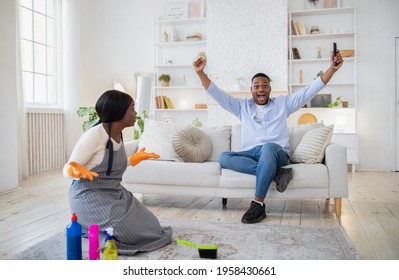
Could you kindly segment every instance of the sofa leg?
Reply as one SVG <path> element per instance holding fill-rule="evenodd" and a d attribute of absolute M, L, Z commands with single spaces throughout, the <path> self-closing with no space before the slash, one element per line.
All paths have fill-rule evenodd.
<path fill-rule="evenodd" d="M 334 198 L 335 212 L 337 217 L 340 217 L 341 215 L 341 207 L 342 199 L 340 198 Z"/>
<path fill-rule="evenodd" d="M 222 198 L 222 205 L 225 206 L 227 205 L 227 198 Z"/>

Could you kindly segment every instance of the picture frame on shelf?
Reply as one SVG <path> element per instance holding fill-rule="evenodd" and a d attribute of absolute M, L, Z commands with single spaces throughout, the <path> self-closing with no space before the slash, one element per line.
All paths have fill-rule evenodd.
<path fill-rule="evenodd" d="M 327 107 L 328 107 L 328 104 L 330 104 L 332 99 L 332 94 L 318 94 L 313 98 L 311 99 L 310 103 L 310 107 L 314 108 Z"/>
<path fill-rule="evenodd" d="M 205 12 L 204 4 L 204 0 L 190 0 L 188 3 L 188 18 L 201 18 L 205 17 L 204 11 Z"/>
<path fill-rule="evenodd" d="M 327 9 L 330 8 L 337 8 L 338 6 L 338 0 L 323 0 L 323 8 Z"/>
<path fill-rule="evenodd" d="M 168 5 L 166 6 L 165 15 L 165 19 L 168 20 L 176 20 L 187 19 L 188 7 L 188 5 L 186 4 L 174 4 L 172 5 Z"/>

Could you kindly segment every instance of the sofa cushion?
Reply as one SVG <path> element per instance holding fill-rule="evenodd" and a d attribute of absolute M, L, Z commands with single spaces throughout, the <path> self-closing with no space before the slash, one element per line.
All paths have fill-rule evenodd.
<path fill-rule="evenodd" d="M 293 177 L 288 185 L 287 190 L 300 189 L 324 189 L 329 187 L 329 182 L 328 171 L 327 167 L 323 164 L 291 164 L 286 166 L 293 169 Z M 232 170 L 226 169 L 222 169 L 222 174 L 220 182 L 220 187 L 223 188 L 236 189 L 249 188 L 253 189 L 255 195 L 256 176 L 237 172 Z M 275 185 L 274 180 L 271 187 L 268 193 L 275 190 Z M 313 174 L 312 175 L 310 180 L 309 174 Z"/>
<path fill-rule="evenodd" d="M 219 185 L 221 169 L 219 163 L 217 162 L 190 163 L 184 162 L 162 161 L 158 160 L 146 160 L 133 167 L 129 166 L 123 176 L 123 182 L 131 184 L 142 184 L 171 186 L 213 187 Z"/>
<path fill-rule="evenodd" d="M 231 151 L 233 151 L 237 152 L 241 151 L 241 125 L 234 125 L 231 130 Z"/>
<path fill-rule="evenodd" d="M 172 146 L 175 153 L 180 159 L 186 162 L 204 162 L 210 155 L 212 151 L 212 145 L 211 138 L 203 131 L 195 127 L 188 127 L 179 131 L 174 135 L 172 139 Z"/>
<path fill-rule="evenodd" d="M 172 138 L 175 133 L 181 129 L 189 125 L 178 125 L 154 120 L 150 119 L 145 119 L 145 128 L 143 133 L 141 136 L 140 141 L 138 146 L 138 150 L 145 147 L 147 152 L 153 152 L 159 154 L 160 156 L 159 160 L 164 160 L 181 161 L 175 154 L 173 150 L 172 143 Z"/>
<path fill-rule="evenodd" d="M 321 126 L 317 123 L 311 123 L 307 124 L 295 126 L 292 126 L 288 128 L 289 130 L 289 144 L 292 152 L 294 151 L 302 139 L 306 132 L 312 129 Z"/>
<path fill-rule="evenodd" d="M 231 130 L 231 126 L 221 126 L 219 127 L 201 127 L 200 129 L 206 133 L 210 138 L 212 142 L 212 151 L 210 155 L 207 160 L 210 161 L 219 161 L 219 157 L 221 153 L 226 151 L 230 151 Z"/>
<path fill-rule="evenodd" d="M 310 164 L 319 163 L 323 160 L 326 146 L 330 143 L 333 131 L 333 125 L 329 125 L 331 126 L 313 128 L 305 133 L 305 134 L 291 156 L 290 160 L 294 163 L 306 163 Z"/>

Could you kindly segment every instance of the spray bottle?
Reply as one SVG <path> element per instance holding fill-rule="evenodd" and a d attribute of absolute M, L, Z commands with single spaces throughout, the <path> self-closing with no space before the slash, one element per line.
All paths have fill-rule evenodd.
<path fill-rule="evenodd" d="M 88 231 L 88 242 L 89 240 L 88 247 L 88 260 L 100 260 L 100 256 L 99 239 L 99 227 L 97 224 L 93 224 L 89 226 Z"/>
<path fill-rule="evenodd" d="M 71 223 L 67 225 L 66 232 L 66 242 L 67 260 L 82 260 L 82 227 L 77 221 L 77 217 L 75 213 L 73 213 L 71 219 Z"/>
<path fill-rule="evenodd" d="M 105 241 L 104 249 L 103 254 L 103 259 L 106 260 L 117 260 L 118 258 L 118 253 L 116 244 L 114 239 L 113 238 L 113 228 L 109 228 L 104 231 L 104 232 L 106 236 Z"/>

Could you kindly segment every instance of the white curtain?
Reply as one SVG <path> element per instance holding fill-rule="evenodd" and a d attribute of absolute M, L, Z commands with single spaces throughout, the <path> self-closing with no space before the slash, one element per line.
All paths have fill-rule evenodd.
<path fill-rule="evenodd" d="M 76 112 L 80 105 L 82 106 L 81 98 L 82 78 L 82 68 L 80 25 L 80 5 L 79 0 L 62 0 L 62 29 L 63 75 L 63 103 L 65 119 L 66 140 L 65 138 L 67 158 L 68 159 L 79 137 L 82 133 L 82 127 L 81 129 L 82 120 L 77 116 Z"/>
<path fill-rule="evenodd" d="M 24 103 L 23 87 L 22 82 L 22 68 L 20 40 L 20 14 L 19 1 L 15 1 L 16 5 L 16 65 L 16 69 L 17 109 L 17 122 L 18 126 L 17 128 L 19 137 L 18 138 L 18 173 L 19 181 L 27 177 L 29 172 L 27 142 L 28 144 L 27 134 L 26 119 L 26 115 Z"/>

